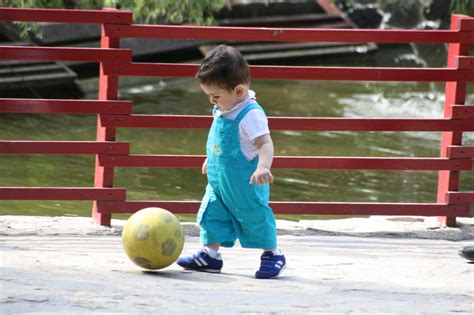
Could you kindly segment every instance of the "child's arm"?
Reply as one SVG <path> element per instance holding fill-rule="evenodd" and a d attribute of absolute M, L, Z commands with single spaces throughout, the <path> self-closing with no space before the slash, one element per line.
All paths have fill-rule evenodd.
<path fill-rule="evenodd" d="M 202 168 L 202 174 L 204 174 L 204 176 L 207 172 L 207 158 L 206 158 L 203 163 Z"/>
<path fill-rule="evenodd" d="M 255 143 L 258 149 L 259 162 L 255 171 L 252 175 L 250 179 L 250 184 L 254 183 L 254 182 L 258 184 L 271 183 L 273 182 L 273 176 L 270 170 L 272 164 L 274 151 L 273 144 L 270 134 L 266 134 L 256 138 Z"/>

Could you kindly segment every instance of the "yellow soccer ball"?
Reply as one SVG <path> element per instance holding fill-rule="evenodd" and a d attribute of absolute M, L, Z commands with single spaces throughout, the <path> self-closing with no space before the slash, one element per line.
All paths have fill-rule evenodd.
<path fill-rule="evenodd" d="M 129 258 L 137 265 L 145 269 L 154 270 L 164 268 L 174 263 L 181 253 L 184 245 L 184 231 L 178 219 L 170 212 L 164 209 L 151 207 L 143 209 L 137 212 L 130 217 L 123 228 L 122 235 L 123 248 Z"/>

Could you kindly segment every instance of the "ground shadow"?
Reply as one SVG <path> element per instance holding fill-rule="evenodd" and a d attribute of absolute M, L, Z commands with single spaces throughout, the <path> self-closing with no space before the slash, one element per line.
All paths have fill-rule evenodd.
<path fill-rule="evenodd" d="M 226 283 L 230 283 L 238 280 L 234 278 L 221 273 L 222 274 L 216 274 L 183 270 L 157 270 L 155 271 L 140 271 L 140 273 L 149 276 L 160 278 L 179 280 L 195 282 L 205 282 Z"/>

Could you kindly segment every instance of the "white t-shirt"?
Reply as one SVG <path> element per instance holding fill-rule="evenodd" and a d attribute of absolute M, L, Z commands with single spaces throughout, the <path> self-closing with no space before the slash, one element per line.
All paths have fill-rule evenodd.
<path fill-rule="evenodd" d="M 258 137 L 270 133 L 268 125 L 268 120 L 264 112 L 259 109 L 251 109 L 241 121 L 239 125 L 239 135 L 242 152 L 249 161 L 255 158 L 258 154 L 258 149 L 254 140 Z M 229 110 L 219 110 L 214 111 L 214 117 L 222 116 L 228 119 L 235 120 L 239 113 L 249 104 L 256 100 L 256 96 L 255 91 L 249 90 L 249 97 Z"/>

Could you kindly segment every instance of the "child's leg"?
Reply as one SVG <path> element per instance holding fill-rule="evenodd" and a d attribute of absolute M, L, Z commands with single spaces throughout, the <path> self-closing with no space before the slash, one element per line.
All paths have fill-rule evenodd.
<path fill-rule="evenodd" d="M 208 247 L 216 251 L 217 252 L 219 250 L 220 246 L 220 244 L 206 244 L 203 246 Z"/>
<path fill-rule="evenodd" d="M 214 192 L 209 184 L 206 188 L 206 193 L 201 204 L 201 207 L 197 216 L 197 220 L 201 228 L 200 239 L 204 247 L 194 254 L 190 256 L 185 256 L 178 259 L 177 264 L 184 268 L 199 271 L 203 271 L 216 273 L 221 271 L 223 264 L 222 258 L 218 251 L 221 244 L 224 246 L 234 244 L 236 237 L 232 221 L 227 210 L 219 198 Z"/>
<path fill-rule="evenodd" d="M 264 252 L 271 252 L 276 255 L 281 255 L 282 253 L 281 249 L 280 249 L 277 247 L 276 247 L 272 249 L 263 249 Z"/>
<path fill-rule="evenodd" d="M 205 243 L 204 248 L 209 255 L 213 258 L 217 258 L 219 256 L 219 252 L 220 244 L 206 244 Z"/>
<path fill-rule="evenodd" d="M 200 226 L 200 240 L 202 244 L 207 245 L 217 251 L 220 245 L 227 247 L 231 247 L 234 243 L 237 237 L 232 219 L 228 210 L 218 195 L 217 195 L 209 184 L 206 188 L 206 192 L 201 204 L 201 206 L 197 215 L 197 221 Z"/>

